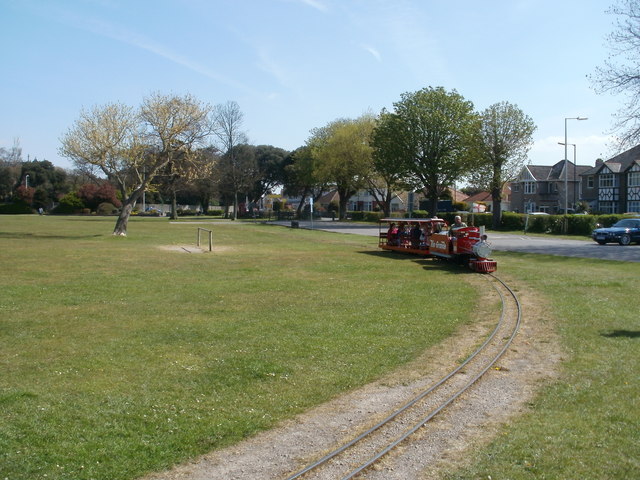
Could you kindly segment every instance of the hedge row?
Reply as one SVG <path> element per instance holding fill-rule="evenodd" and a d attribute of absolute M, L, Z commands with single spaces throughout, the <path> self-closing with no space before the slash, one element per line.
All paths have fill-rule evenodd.
<path fill-rule="evenodd" d="M 511 212 L 503 212 L 501 220 L 501 230 L 514 231 L 525 231 L 535 233 L 582 235 L 589 236 L 598 225 L 609 227 L 626 216 L 620 214 L 594 215 L 528 215 Z M 463 221 L 469 225 L 491 227 L 494 218 L 491 213 L 446 212 L 437 214 L 439 218 L 445 219 L 448 223 L 452 223 L 456 215 L 460 215 Z M 350 212 L 350 217 L 354 220 L 376 222 L 385 216 L 380 212 Z M 428 218 L 432 215 L 425 211 L 418 210 L 405 214 L 397 218 Z"/>

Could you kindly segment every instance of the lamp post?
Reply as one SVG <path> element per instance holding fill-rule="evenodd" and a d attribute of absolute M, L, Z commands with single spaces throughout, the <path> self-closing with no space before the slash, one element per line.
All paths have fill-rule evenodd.
<path fill-rule="evenodd" d="M 564 134 L 565 138 L 564 145 L 564 159 L 565 163 L 564 167 L 565 171 L 565 182 L 564 209 L 564 213 L 567 214 L 568 192 L 568 180 L 567 157 L 567 120 L 588 120 L 588 117 L 566 117 L 564 120 Z"/>
<path fill-rule="evenodd" d="M 29 188 L 28 187 L 29 174 L 26 174 L 25 179 L 25 188 Z"/>
<path fill-rule="evenodd" d="M 574 151 L 573 159 L 574 167 L 574 175 L 573 179 L 575 182 L 576 178 L 576 144 L 568 144 L 568 145 L 573 147 Z M 573 203 L 575 209 L 576 199 L 576 189 L 574 188 Z M 564 145 L 566 149 L 566 144 L 561 142 L 558 142 L 559 145 Z M 568 190 L 567 193 L 568 195 Z"/>

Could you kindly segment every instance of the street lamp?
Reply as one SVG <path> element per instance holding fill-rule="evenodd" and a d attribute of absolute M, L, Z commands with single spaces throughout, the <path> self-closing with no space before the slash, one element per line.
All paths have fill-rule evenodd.
<path fill-rule="evenodd" d="M 574 175 L 573 179 L 575 182 L 576 178 L 576 144 L 568 144 L 568 145 L 573 147 L 574 151 L 573 161 L 574 165 Z M 576 199 L 576 190 L 574 187 L 574 197 L 573 201 L 574 207 L 575 209 Z M 566 148 L 566 146 L 563 142 L 558 142 L 559 145 L 565 145 Z"/>
<path fill-rule="evenodd" d="M 29 174 L 26 174 L 25 179 L 25 188 L 29 188 L 28 187 Z"/>
<path fill-rule="evenodd" d="M 565 138 L 564 145 L 564 159 L 565 163 L 564 167 L 565 171 L 565 178 L 564 213 L 567 214 L 568 192 L 568 184 L 567 153 L 567 120 L 588 120 L 588 117 L 566 117 L 564 120 L 564 134 Z"/>

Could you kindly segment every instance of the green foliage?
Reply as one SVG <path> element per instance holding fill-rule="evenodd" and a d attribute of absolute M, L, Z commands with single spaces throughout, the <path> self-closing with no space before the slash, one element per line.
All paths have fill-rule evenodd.
<path fill-rule="evenodd" d="M 598 215 L 596 218 L 596 223 L 599 224 L 603 227 L 609 227 L 620 220 L 625 217 L 623 215 L 613 214 L 607 214 L 605 215 Z"/>
<path fill-rule="evenodd" d="M 501 220 L 502 228 L 509 231 L 523 231 L 525 223 L 525 215 L 512 212 L 502 212 L 502 218 Z"/>
<path fill-rule="evenodd" d="M 589 236 L 593 230 L 596 226 L 596 217 L 589 215 L 567 215 L 568 228 L 567 233 L 572 234 Z"/>
<path fill-rule="evenodd" d="M 74 191 L 63 196 L 60 200 L 58 205 L 53 209 L 51 213 L 58 214 L 66 214 L 79 213 L 86 207 L 82 201 Z"/>
<path fill-rule="evenodd" d="M 223 211 L 222 209 L 210 209 L 207 211 L 207 215 L 210 216 L 214 216 L 219 217 L 217 216 L 222 216 L 224 212 Z"/>
<path fill-rule="evenodd" d="M 28 214 L 33 213 L 33 209 L 25 202 L 21 201 L 14 201 L 16 202 L 5 204 L 0 204 L 0 214 Z"/>
<path fill-rule="evenodd" d="M 468 211 L 469 209 L 469 204 L 465 202 L 461 201 L 459 202 L 453 202 L 452 207 L 453 205 L 454 210 L 459 211 Z"/>
<path fill-rule="evenodd" d="M 349 215 L 353 221 L 358 221 L 374 222 L 376 223 L 382 218 L 384 217 L 384 212 L 366 211 L 354 211 L 349 213 Z"/>
<path fill-rule="evenodd" d="M 430 216 L 428 211 L 424 210 L 414 210 L 411 214 L 407 213 L 404 217 L 421 218 L 429 218 Z"/>
<path fill-rule="evenodd" d="M 118 214 L 118 210 L 119 211 L 117 207 L 111 203 L 107 202 L 103 202 L 98 205 L 96 212 L 97 215 L 114 215 Z"/>

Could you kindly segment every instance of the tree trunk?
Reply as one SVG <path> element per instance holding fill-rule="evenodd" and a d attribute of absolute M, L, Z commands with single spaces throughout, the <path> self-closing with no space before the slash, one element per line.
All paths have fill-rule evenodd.
<path fill-rule="evenodd" d="M 493 204 L 492 211 L 493 209 L 492 220 L 492 228 L 495 230 L 499 229 L 501 225 L 501 198 L 497 198 L 493 197 Z"/>
<path fill-rule="evenodd" d="M 172 203 L 171 220 L 178 220 L 177 207 L 177 203 L 176 192 L 175 188 L 172 188 Z"/>
<path fill-rule="evenodd" d="M 113 233 L 113 235 L 122 236 L 127 236 L 127 231 L 128 221 L 132 210 L 134 205 L 135 205 L 135 201 L 131 202 L 130 200 L 123 204 L 122 208 L 118 217 Z"/>
<path fill-rule="evenodd" d="M 128 221 L 131 213 L 143 191 L 146 186 L 147 185 L 143 185 L 136 190 L 128 197 L 124 201 L 113 232 L 113 235 L 122 236 L 127 236 L 127 231 Z"/>
<path fill-rule="evenodd" d="M 238 216 L 238 192 L 236 189 L 234 192 L 234 203 L 233 220 L 237 220 Z"/>

